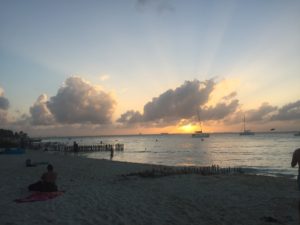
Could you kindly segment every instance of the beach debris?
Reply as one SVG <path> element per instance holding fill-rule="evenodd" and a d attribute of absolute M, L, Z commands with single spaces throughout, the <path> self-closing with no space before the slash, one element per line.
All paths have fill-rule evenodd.
<path fill-rule="evenodd" d="M 190 174 L 210 175 L 217 175 L 242 174 L 243 172 L 242 168 L 234 167 L 228 167 L 224 168 L 220 167 L 217 165 L 211 165 L 213 166 L 193 167 L 182 167 L 160 166 L 154 167 L 151 169 L 127 174 L 122 176 L 137 176 L 141 177 L 150 178 L 160 177 L 173 175 Z"/>

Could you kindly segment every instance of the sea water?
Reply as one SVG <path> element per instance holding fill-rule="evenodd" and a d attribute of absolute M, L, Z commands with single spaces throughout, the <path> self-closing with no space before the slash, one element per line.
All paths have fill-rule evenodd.
<path fill-rule="evenodd" d="M 53 138 L 43 141 L 56 141 L 71 145 L 75 141 L 80 145 L 98 144 L 101 142 L 107 144 L 114 144 L 119 143 L 124 144 L 124 151 L 116 151 L 112 160 L 141 163 L 177 166 L 199 166 L 218 165 L 222 167 L 241 167 L 247 172 L 252 173 L 279 176 L 284 176 L 295 177 L 298 171 L 297 168 L 291 168 L 291 160 L 293 152 L 296 148 L 300 148 L 300 137 L 294 136 L 293 133 L 258 133 L 248 136 L 241 136 L 235 133 L 224 133 L 220 134 L 211 134 L 209 138 L 192 138 L 190 134 L 147 135 L 116 136 L 92 137 Z M 90 153 L 79 153 L 79 156 L 100 159 L 110 159 L 110 152 L 92 152 Z"/>

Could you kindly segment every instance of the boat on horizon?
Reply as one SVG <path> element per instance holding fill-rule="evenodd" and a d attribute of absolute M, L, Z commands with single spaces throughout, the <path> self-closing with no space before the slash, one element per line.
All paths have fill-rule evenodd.
<path fill-rule="evenodd" d="M 197 138 L 207 138 L 211 135 L 208 133 L 203 133 L 201 129 L 200 131 L 195 131 L 192 135 L 192 137 Z"/>
<path fill-rule="evenodd" d="M 294 136 L 300 136 L 300 131 L 299 131 L 295 133 L 294 132 Z"/>
<path fill-rule="evenodd" d="M 244 118 L 243 122 L 244 122 L 243 132 L 240 132 L 239 135 L 254 135 L 255 133 L 248 129 L 246 129 L 245 120 L 245 115 Z"/>
<path fill-rule="evenodd" d="M 200 130 L 195 131 L 192 135 L 192 137 L 197 138 L 207 138 L 211 135 L 208 133 L 204 133 L 202 130 L 202 124 L 200 120 L 200 116 L 198 111 L 197 114 L 197 115 L 200 127 Z"/>

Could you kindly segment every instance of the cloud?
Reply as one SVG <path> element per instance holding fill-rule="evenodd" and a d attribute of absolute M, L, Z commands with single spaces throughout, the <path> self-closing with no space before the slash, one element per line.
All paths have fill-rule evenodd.
<path fill-rule="evenodd" d="M 237 92 L 233 92 L 228 95 L 223 97 L 223 100 L 229 100 L 237 96 Z"/>
<path fill-rule="evenodd" d="M 148 122 L 160 124 L 168 123 L 181 120 L 182 119 L 188 119 L 195 116 L 200 106 L 206 105 L 210 95 L 214 89 L 215 83 L 213 79 L 202 82 L 198 81 L 200 80 L 187 81 L 182 85 L 174 90 L 170 89 L 158 96 L 154 98 L 144 106 L 144 113 L 142 114 L 131 110 L 121 115 L 121 117 L 116 121 L 126 124 L 141 122 Z"/>
<path fill-rule="evenodd" d="M 48 101 L 47 95 L 43 94 L 39 96 L 37 100 L 31 108 L 30 106 L 31 122 L 34 125 L 50 125 L 54 123 L 54 118 L 52 114 L 49 110 L 47 105 L 47 101 Z"/>
<path fill-rule="evenodd" d="M 175 7 L 169 2 L 171 1 L 165 0 L 137 0 L 137 8 L 140 10 L 142 10 L 149 7 L 149 8 L 153 8 L 159 13 L 171 12 L 175 11 Z"/>
<path fill-rule="evenodd" d="M 2 125 L 7 123 L 8 122 L 7 119 L 7 112 L 3 110 L 0 110 L 0 124 Z"/>
<path fill-rule="evenodd" d="M 180 119 L 189 118 L 194 115 L 195 115 L 200 105 L 204 105 L 208 101 L 209 97 L 212 92 L 214 88 L 215 84 L 214 80 L 209 80 L 202 82 L 196 80 L 191 81 L 187 81 L 182 85 L 174 90 L 169 90 L 165 92 L 158 97 L 153 99 L 144 106 L 144 121 L 151 121 L 161 119 L 171 119 L 169 118 Z"/>
<path fill-rule="evenodd" d="M 228 125 L 229 124 L 237 124 L 242 122 L 245 115 L 245 117 L 247 122 L 257 122 L 264 123 L 270 121 L 272 115 L 277 112 L 278 107 L 270 105 L 270 104 L 266 102 L 261 104 L 258 109 L 252 109 L 244 111 L 241 109 L 237 110 L 233 113 L 228 116 L 229 117 L 224 118 L 223 122 Z"/>
<path fill-rule="evenodd" d="M 79 77 L 71 77 L 66 80 L 64 85 L 60 88 L 55 96 L 51 97 L 47 103 L 47 107 L 53 115 L 55 119 L 58 123 L 68 124 L 79 123 L 84 123 L 105 124 L 110 123 L 112 115 L 113 114 L 116 102 L 110 94 L 105 92 L 98 87 L 92 85 L 88 82 Z"/>
<path fill-rule="evenodd" d="M 7 117 L 8 113 L 7 115 L 7 110 L 9 109 L 10 103 L 9 105 L 9 101 L 4 95 L 4 91 L 1 87 L 0 90 L 0 124 L 6 124 L 8 121 Z"/>
<path fill-rule="evenodd" d="M 9 107 L 9 102 L 7 98 L 0 96 L 0 109 L 7 110 Z"/>
<path fill-rule="evenodd" d="M 258 109 L 254 109 L 246 111 L 247 122 L 248 121 L 265 121 L 270 119 L 272 113 L 276 112 L 277 108 L 276 106 L 272 106 L 268 103 L 262 103 L 262 104 Z"/>
<path fill-rule="evenodd" d="M 125 124 L 131 124 L 138 123 L 143 121 L 143 117 L 140 112 L 132 110 L 127 111 L 126 113 L 122 114 L 120 118 L 115 122 L 117 122 Z"/>
<path fill-rule="evenodd" d="M 4 90 L 0 88 L 0 109 L 5 110 L 7 110 L 8 109 L 10 104 L 9 105 L 9 100 L 5 97 L 4 96 Z"/>
<path fill-rule="evenodd" d="M 0 86 L 0 96 L 4 96 L 4 91 Z"/>
<path fill-rule="evenodd" d="M 217 106 L 211 107 L 204 107 L 200 112 L 201 116 L 201 120 L 218 120 L 223 119 L 227 116 L 236 111 L 239 106 L 239 101 L 236 99 L 233 100 L 228 103 L 224 102 L 221 102 L 216 105 Z"/>
<path fill-rule="evenodd" d="M 100 78 L 101 81 L 104 81 L 110 79 L 110 76 L 106 74 L 105 75 L 101 75 Z"/>
<path fill-rule="evenodd" d="M 287 104 L 280 108 L 279 108 L 278 112 L 274 115 L 273 115 L 271 119 L 274 120 L 278 120 L 282 121 L 287 120 L 300 120 L 300 100 L 298 100 L 298 101 Z"/>
<path fill-rule="evenodd" d="M 203 106 L 200 110 L 201 121 L 202 120 L 219 120 L 223 119 L 228 116 L 230 116 L 235 113 L 240 105 L 239 100 L 235 98 L 238 94 L 235 92 L 231 92 L 231 93 L 221 98 L 220 102 L 218 102 L 215 106 L 211 106 L 207 107 L 208 106 Z"/>

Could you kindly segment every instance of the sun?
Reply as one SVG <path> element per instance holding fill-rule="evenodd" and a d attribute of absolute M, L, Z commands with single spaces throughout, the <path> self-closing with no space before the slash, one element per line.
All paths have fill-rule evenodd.
<path fill-rule="evenodd" d="M 187 125 L 180 126 L 179 129 L 185 133 L 190 133 L 194 131 L 195 129 L 195 125 L 189 124 L 185 124 Z"/>

